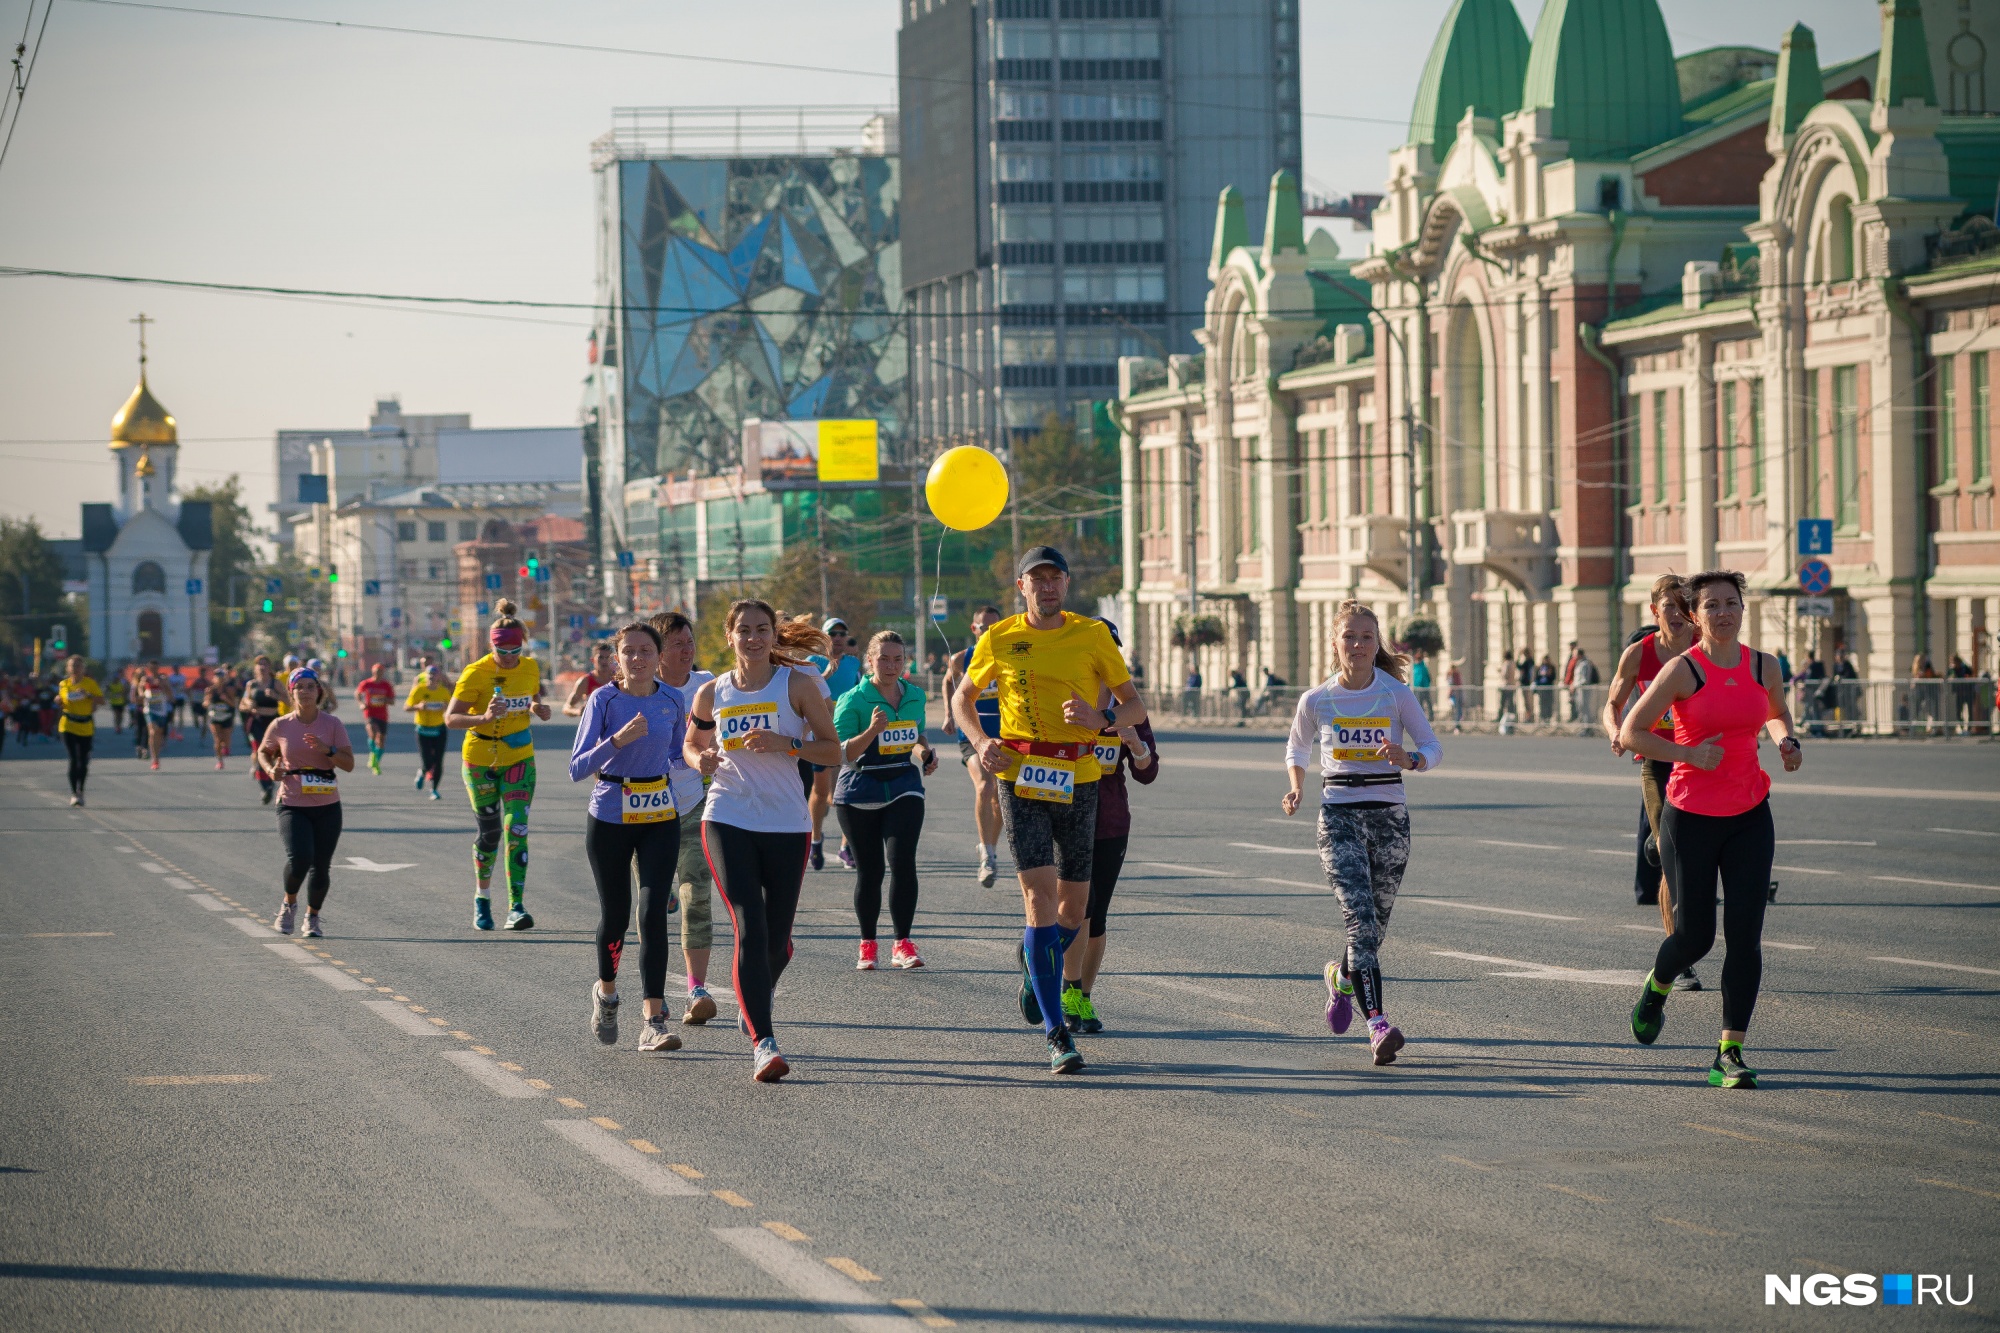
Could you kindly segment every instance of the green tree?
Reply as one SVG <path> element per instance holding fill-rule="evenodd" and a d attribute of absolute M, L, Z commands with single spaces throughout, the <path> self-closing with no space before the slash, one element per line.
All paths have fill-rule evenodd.
<path fill-rule="evenodd" d="M 1122 584 L 1122 557 L 1118 539 L 1119 463 L 1114 440 L 1109 448 L 1096 435 L 1081 435 L 1069 421 L 1051 413 L 1040 430 L 1016 446 L 1014 474 L 1024 547 L 1046 543 L 1062 551 L 1071 569 L 1069 609 L 1095 615 L 1099 597 L 1116 592 Z M 1013 552 L 1003 549 L 992 558 L 994 579 L 1008 586 L 1014 582 Z"/>
<path fill-rule="evenodd" d="M 228 624 L 227 610 L 230 606 L 259 605 L 266 571 L 251 544 L 253 538 L 266 535 L 256 528 L 243 501 L 240 479 L 234 474 L 220 485 L 193 488 L 183 493 L 183 499 L 212 505 L 213 545 L 209 562 L 210 637 L 224 661 L 235 660 L 249 629 L 248 623 Z"/>
<path fill-rule="evenodd" d="M 73 616 L 62 589 L 65 575 L 61 557 L 42 532 L 36 518 L 22 520 L 0 519 L 0 620 L 0 655 L 7 659 L 10 670 L 25 670 L 32 666 L 32 643 L 38 637 L 45 637 L 55 623 L 66 623 L 74 649 L 83 651 L 83 625 L 68 623 Z"/>

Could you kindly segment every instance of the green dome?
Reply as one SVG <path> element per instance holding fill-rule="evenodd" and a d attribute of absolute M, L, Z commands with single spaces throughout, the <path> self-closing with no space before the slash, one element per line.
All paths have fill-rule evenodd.
<path fill-rule="evenodd" d="M 1511 0 L 1455 0 L 1437 35 L 1422 74 L 1412 112 L 1407 143 L 1429 145 L 1435 157 L 1442 158 L 1454 137 L 1456 125 L 1470 106 L 1479 116 L 1499 119 L 1519 109 L 1531 45 Z"/>
<path fill-rule="evenodd" d="M 1573 159 L 1622 158 L 1677 136 L 1683 129 L 1681 99 L 1673 49 L 1656 0 L 1547 0 L 1538 19 L 1521 99 L 1522 107 L 1552 109 L 1552 137 L 1569 141 Z"/>

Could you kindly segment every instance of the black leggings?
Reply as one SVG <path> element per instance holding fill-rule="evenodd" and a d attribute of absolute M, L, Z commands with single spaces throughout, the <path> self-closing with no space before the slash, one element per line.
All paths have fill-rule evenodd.
<path fill-rule="evenodd" d="M 856 860 L 857 874 L 853 901 L 862 940 L 875 940 L 880 911 L 885 864 L 890 884 L 889 907 L 896 940 L 909 938 L 918 898 L 916 851 L 923 824 L 925 801 L 921 796 L 906 796 L 874 810 L 836 804 L 835 811 L 841 831 Z"/>
<path fill-rule="evenodd" d="M 274 782 L 259 764 L 254 761 L 255 754 L 273 718 L 258 714 L 245 714 L 245 730 L 248 741 L 248 747 L 253 759 L 250 770 L 260 786 L 267 791 L 274 786 Z"/>
<path fill-rule="evenodd" d="M 760 833 L 710 819 L 702 824 L 703 845 L 714 882 L 730 913 L 735 934 L 733 980 L 740 1008 L 755 1040 L 773 1037 L 771 1011 L 773 989 L 792 955 L 791 935 L 805 869 L 810 833 Z"/>
<path fill-rule="evenodd" d="M 284 893 L 287 898 L 295 898 L 302 883 L 306 888 L 309 911 L 318 912 L 326 899 L 330 886 L 330 867 L 342 829 L 342 806 L 336 802 L 328 805 L 312 806 L 281 805 L 278 810 L 278 829 L 287 854 L 284 872 Z"/>
<path fill-rule="evenodd" d="M 430 779 L 433 790 L 438 787 L 448 735 L 443 733 L 433 736 L 419 732 L 417 736 L 421 769 Z"/>
<path fill-rule="evenodd" d="M 599 980 L 609 987 L 615 982 L 632 909 L 631 866 L 637 858 L 640 888 L 639 934 L 642 989 L 645 999 L 664 999 L 669 947 L 668 923 L 673 908 L 675 871 L 682 833 L 679 820 L 640 824 L 613 823 L 592 817 L 587 820 L 585 847 L 600 901 L 600 918 L 595 937 Z"/>
<path fill-rule="evenodd" d="M 1660 944 L 1653 976 L 1665 983 L 1699 960 L 1713 947 L 1716 930 L 1715 883 L 1720 875 L 1723 898 L 1723 929 L 1727 950 L 1721 978 L 1724 1029 L 1746 1031 L 1756 1003 L 1762 972 L 1761 934 L 1774 852 L 1774 827 L 1767 799 L 1748 811 L 1732 816 L 1698 816 L 1667 805 L 1661 819 L 1662 868 L 1673 895 L 1675 931 Z"/>
<path fill-rule="evenodd" d="M 1087 907 L 1088 937 L 1095 939 L 1105 935 L 1108 910 L 1126 854 L 1129 834 L 1097 839 L 1094 844 L 1090 888 Z"/>
<path fill-rule="evenodd" d="M 94 737 L 64 731 L 63 738 L 68 757 L 68 782 L 73 795 L 82 795 L 87 778 Z"/>

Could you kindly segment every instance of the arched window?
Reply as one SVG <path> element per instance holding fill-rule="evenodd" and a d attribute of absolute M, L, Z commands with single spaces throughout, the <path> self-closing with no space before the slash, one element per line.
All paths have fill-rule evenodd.
<path fill-rule="evenodd" d="M 146 561 L 135 567 L 132 577 L 132 590 L 135 595 L 148 592 L 165 594 L 165 575 L 161 566 L 156 562 Z"/>
<path fill-rule="evenodd" d="M 1817 232 L 1812 267 L 1813 280 L 1826 283 L 1849 281 L 1854 277 L 1854 227 L 1851 202 L 1845 195 L 1833 197 L 1828 204 L 1824 220 Z"/>

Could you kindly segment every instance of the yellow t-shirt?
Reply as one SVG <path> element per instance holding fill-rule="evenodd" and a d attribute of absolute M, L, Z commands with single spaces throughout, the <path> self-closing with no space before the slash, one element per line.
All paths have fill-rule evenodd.
<path fill-rule="evenodd" d="M 468 767 L 499 768 L 519 763 L 533 754 L 530 706 L 541 693 L 541 668 L 535 658 L 523 656 L 515 668 L 503 672 L 491 653 L 470 664 L 460 675 L 451 699 L 466 701 L 475 712 L 484 713 L 496 694 L 508 700 L 506 716 L 497 722 L 482 724 L 467 730 L 462 750 L 463 761 Z"/>
<path fill-rule="evenodd" d="M 1130 674 L 1105 624 L 1092 618 L 1065 611 L 1061 627 L 1050 630 L 1030 629 L 1025 615 L 1012 616 L 987 630 L 977 643 L 966 674 L 978 686 L 998 683 L 1002 738 L 1085 744 L 1083 756 L 1077 763 L 1076 782 L 1093 782 L 1100 776 L 1094 755 L 1095 728 L 1065 722 L 1062 707 L 1074 694 L 1095 706 L 1102 686 L 1114 688 L 1130 681 Z M 998 776 L 1010 781 L 1018 760 Z"/>
<path fill-rule="evenodd" d="M 114 678 L 107 688 L 107 702 L 113 707 L 125 707 L 128 699 L 128 690 L 122 678 Z"/>
<path fill-rule="evenodd" d="M 104 704 L 104 696 L 97 682 L 88 676 L 75 681 L 65 676 L 59 684 L 58 699 L 62 714 L 58 727 L 59 732 L 87 737 L 94 735 L 94 710 Z"/>
<path fill-rule="evenodd" d="M 452 697 L 452 689 L 442 684 L 427 684 L 420 676 L 414 684 L 406 700 L 406 707 L 414 707 L 416 711 L 416 725 L 423 727 L 440 727 L 445 725 L 444 710 Z"/>

